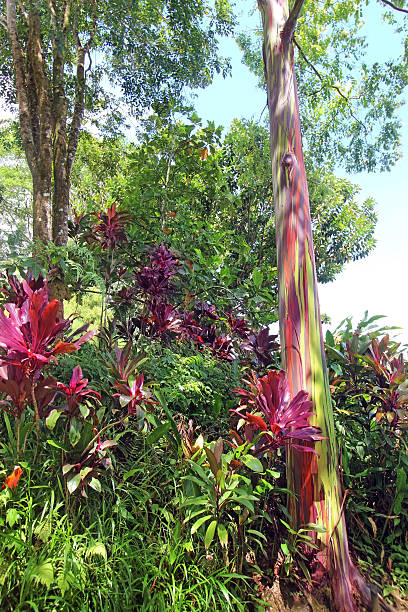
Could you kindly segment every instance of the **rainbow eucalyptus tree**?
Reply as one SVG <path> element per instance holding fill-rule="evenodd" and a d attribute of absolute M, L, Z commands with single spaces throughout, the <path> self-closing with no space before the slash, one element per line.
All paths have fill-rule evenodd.
<path fill-rule="evenodd" d="M 344 501 L 338 474 L 338 455 L 322 335 L 307 183 L 303 155 L 294 64 L 293 34 L 304 0 L 295 0 L 290 12 L 288 0 L 258 0 L 264 31 L 263 51 L 270 120 L 270 134 L 278 261 L 279 289 L 279 309 L 283 366 L 287 373 L 292 397 L 301 389 L 307 389 L 315 405 L 315 416 L 312 424 L 320 427 L 326 439 L 315 444 L 319 456 L 309 453 L 302 453 L 292 449 L 288 451 L 288 482 L 297 497 L 289 503 L 295 526 L 310 523 L 317 523 L 325 527 L 325 534 L 319 536 L 318 560 L 331 580 L 334 604 L 337 610 L 346 612 L 360 609 L 359 602 L 367 604 L 369 600 L 369 591 L 350 559 L 343 509 Z"/>

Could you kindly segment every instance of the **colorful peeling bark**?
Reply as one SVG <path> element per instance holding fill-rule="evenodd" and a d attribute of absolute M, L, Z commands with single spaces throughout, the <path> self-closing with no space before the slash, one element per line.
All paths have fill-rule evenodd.
<path fill-rule="evenodd" d="M 302 453 L 292 449 L 289 453 L 288 468 L 288 483 L 296 495 L 296 499 L 290 502 L 290 511 L 296 525 L 316 523 L 326 527 L 326 533 L 317 535 L 320 540 L 319 560 L 332 580 L 334 598 L 337 609 L 346 612 L 359 609 L 358 599 L 368 600 L 368 591 L 350 559 L 343 510 L 343 500 L 338 473 L 338 455 L 322 335 L 311 225 L 307 182 L 303 158 L 292 40 L 297 17 L 304 1 L 296 0 L 289 15 L 288 0 L 257 0 L 264 26 L 264 57 L 270 119 L 271 152 L 275 206 L 280 300 L 280 323 L 283 367 L 287 372 L 292 398 L 300 389 L 307 389 L 315 405 L 315 414 L 310 424 L 319 426 L 327 439 L 316 443 L 317 457 L 311 453 Z"/>

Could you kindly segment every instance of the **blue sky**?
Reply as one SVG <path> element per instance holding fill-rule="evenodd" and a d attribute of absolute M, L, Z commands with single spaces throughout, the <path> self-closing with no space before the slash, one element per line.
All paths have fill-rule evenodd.
<path fill-rule="evenodd" d="M 378 222 L 376 232 L 377 245 L 373 253 L 363 260 L 348 264 L 334 282 L 320 287 L 321 311 L 332 317 L 333 327 L 347 316 L 353 316 L 356 324 L 367 309 L 370 315 L 382 314 L 387 316 L 385 323 L 402 327 L 400 339 L 408 343 L 408 282 L 406 268 L 408 256 L 408 126 L 403 127 L 403 156 L 391 172 L 371 174 L 365 173 L 346 175 L 343 169 L 337 173 L 362 186 L 361 198 L 374 197 L 377 203 Z M 222 44 L 223 54 L 232 58 L 232 77 L 225 80 L 218 76 L 209 88 L 200 92 L 194 103 L 200 118 L 214 121 L 218 125 L 228 126 L 234 117 L 259 119 L 266 102 L 266 94 L 258 88 L 256 78 L 241 62 L 241 54 L 233 40 L 225 40 Z M 397 49 L 397 39 L 390 28 L 385 27 L 381 20 L 378 6 L 374 3 L 367 20 L 368 55 L 370 59 L 383 61 L 386 54 L 391 56 Z M 257 14 L 247 17 L 248 8 L 254 4 L 247 1 L 237 2 L 241 9 L 241 27 L 252 29 L 259 23 Z M 378 44 L 381 39 L 380 57 Z M 402 117 L 407 111 L 403 107 Z"/>

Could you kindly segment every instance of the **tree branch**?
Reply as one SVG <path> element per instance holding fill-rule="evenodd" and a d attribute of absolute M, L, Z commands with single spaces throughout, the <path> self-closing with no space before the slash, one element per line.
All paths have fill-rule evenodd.
<path fill-rule="evenodd" d="M 325 83 L 324 78 L 312 63 L 306 56 L 303 51 L 298 42 L 294 38 L 294 44 L 299 51 L 300 54 L 303 59 L 322 83 L 327 86 Z M 333 89 L 345 100 L 350 104 L 350 97 L 346 96 L 337 85 L 328 85 L 329 88 Z M 368 132 L 366 125 L 354 115 L 353 111 L 349 107 L 350 116 L 363 127 L 366 133 Z"/>
<path fill-rule="evenodd" d="M 305 0 L 295 0 L 295 2 L 283 28 L 282 35 L 282 40 L 288 41 L 288 42 L 292 40 L 293 36 L 299 16 Z"/>
<path fill-rule="evenodd" d="M 394 9 L 394 10 L 408 14 L 408 10 L 406 9 L 400 8 L 390 1 L 388 0 L 380 0 L 380 1 Z"/>

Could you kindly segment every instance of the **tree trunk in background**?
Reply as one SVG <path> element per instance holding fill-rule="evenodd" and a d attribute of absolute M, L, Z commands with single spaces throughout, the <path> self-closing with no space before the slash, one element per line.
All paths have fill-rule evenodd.
<path fill-rule="evenodd" d="M 84 110 L 86 76 L 85 61 L 93 39 L 92 34 L 83 45 L 79 37 L 80 4 L 75 4 L 74 27 L 70 25 L 72 7 L 70 0 L 48 0 L 48 14 L 44 14 L 37 3 L 12 0 L 6 0 L 6 21 L 15 75 L 22 143 L 33 180 L 33 238 L 46 243 L 52 240 L 59 245 L 66 245 L 68 237 L 69 200 L 71 171 L 77 149 Z M 68 104 L 65 92 L 65 64 L 68 51 L 68 32 L 70 28 L 75 41 L 77 60 L 75 79 L 75 98 L 72 114 L 68 122 Z M 48 16 L 51 23 L 51 40 L 43 36 L 41 19 L 46 21 Z M 49 66 L 44 58 L 48 55 L 50 42 L 52 47 L 52 60 Z"/>
<path fill-rule="evenodd" d="M 50 177 L 45 176 L 39 179 L 33 177 L 33 238 L 42 242 L 45 243 L 49 242 L 52 238 L 51 229 L 52 225 L 51 210 L 51 184 Z"/>
<path fill-rule="evenodd" d="M 317 558 L 330 578 L 336 610 L 343 612 L 359 609 L 358 599 L 370 602 L 369 591 L 350 559 L 343 509 L 343 501 L 338 471 L 338 455 L 322 334 L 311 226 L 308 191 L 302 149 L 296 82 L 294 70 L 293 33 L 303 0 L 296 0 L 290 14 L 287 0 L 257 0 L 264 27 L 264 57 L 269 109 L 272 168 L 275 204 L 280 306 L 279 312 L 283 367 L 287 373 L 292 397 L 301 389 L 307 389 L 315 405 L 315 414 L 310 423 L 319 426 L 327 439 L 316 443 L 317 456 L 291 449 L 288 454 L 288 485 L 296 495 L 296 499 L 291 499 L 289 509 L 296 528 L 307 523 L 316 523 L 325 527 L 326 534 L 311 533 L 321 547 Z"/>

